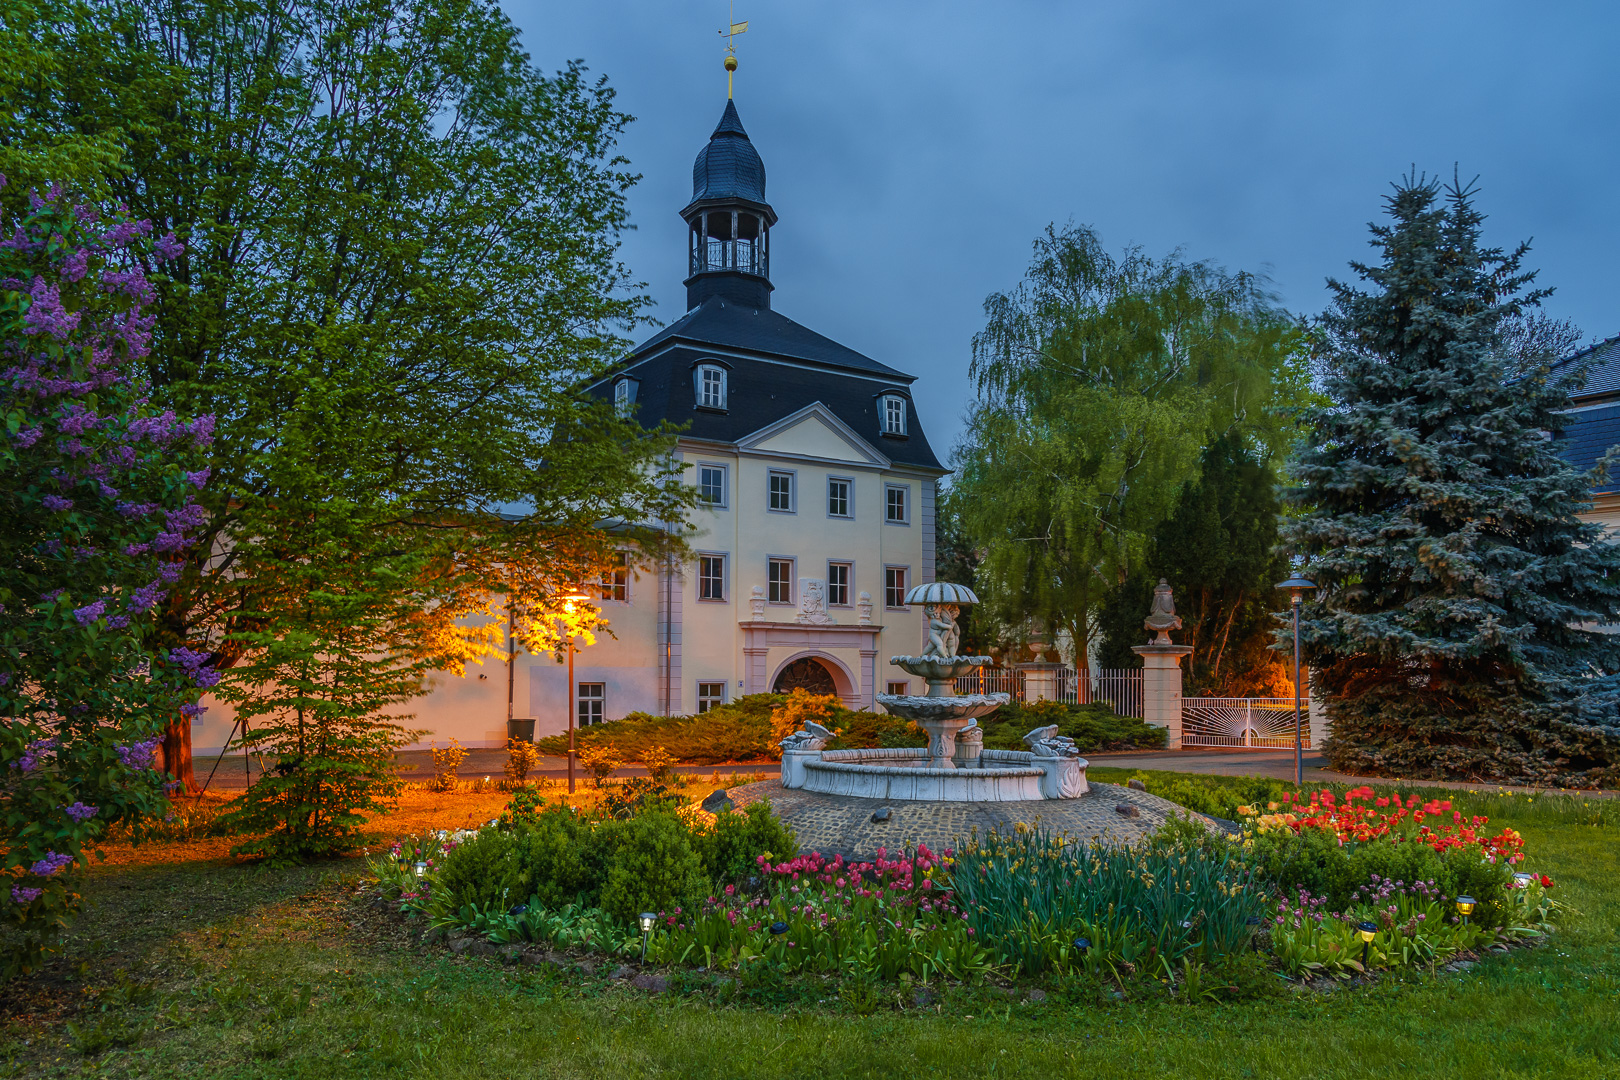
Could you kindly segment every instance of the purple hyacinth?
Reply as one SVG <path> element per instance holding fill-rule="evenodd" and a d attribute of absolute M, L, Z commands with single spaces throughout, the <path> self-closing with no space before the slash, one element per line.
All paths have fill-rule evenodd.
<path fill-rule="evenodd" d="M 65 812 L 76 821 L 81 823 L 98 814 L 100 808 L 83 804 L 80 800 L 64 808 Z"/>
<path fill-rule="evenodd" d="M 39 898 L 43 893 L 43 889 L 17 886 L 12 886 L 11 895 L 14 902 L 18 904 L 28 904 Z"/>
<path fill-rule="evenodd" d="M 49 850 L 45 857 L 33 864 L 28 872 L 39 877 L 51 877 L 74 862 L 72 855 L 59 854 Z"/>

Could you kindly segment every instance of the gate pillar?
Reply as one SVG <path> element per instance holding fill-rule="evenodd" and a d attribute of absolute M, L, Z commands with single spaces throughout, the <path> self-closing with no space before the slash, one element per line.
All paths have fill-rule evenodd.
<path fill-rule="evenodd" d="M 1167 728 L 1167 749 L 1182 749 L 1182 672 L 1179 661 L 1194 650 L 1189 646 L 1156 643 L 1131 648 L 1143 661 L 1143 720 L 1150 724 Z"/>

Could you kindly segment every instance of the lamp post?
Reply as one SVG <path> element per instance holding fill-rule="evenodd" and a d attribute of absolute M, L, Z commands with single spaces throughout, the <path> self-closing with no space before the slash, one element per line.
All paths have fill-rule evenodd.
<path fill-rule="evenodd" d="M 1275 588 L 1291 590 L 1291 601 L 1293 636 L 1295 697 L 1295 785 L 1303 785 L 1302 742 L 1302 703 L 1300 629 L 1300 618 L 1304 592 L 1316 588 L 1316 584 L 1297 573 L 1288 580 L 1278 584 Z"/>
<path fill-rule="evenodd" d="M 567 770 L 569 795 L 575 794 L 576 789 L 575 766 L 576 688 L 574 673 L 575 635 L 571 619 L 575 603 L 589 600 L 588 596 L 576 592 L 563 596 L 565 617 L 564 626 L 567 633 L 568 701 L 567 731 L 568 735 Z"/>

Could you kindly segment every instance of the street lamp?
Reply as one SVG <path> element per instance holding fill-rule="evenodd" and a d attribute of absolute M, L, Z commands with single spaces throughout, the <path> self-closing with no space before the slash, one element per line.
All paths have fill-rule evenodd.
<path fill-rule="evenodd" d="M 575 768 L 576 688 L 574 673 L 575 638 L 572 623 L 564 619 L 567 632 L 568 667 L 568 716 L 567 720 L 568 740 L 568 758 L 567 762 L 568 790 L 571 795 L 575 793 L 576 787 Z M 565 615 L 572 616 L 574 603 L 590 600 L 589 596 L 579 593 L 573 593 L 562 597 Z"/>
<path fill-rule="evenodd" d="M 1295 785 L 1303 785 L 1302 742 L 1302 703 L 1300 631 L 1300 617 L 1304 592 L 1317 588 L 1316 584 L 1297 573 L 1288 580 L 1278 584 L 1275 588 L 1291 590 L 1291 600 L 1294 655 L 1295 707 Z"/>

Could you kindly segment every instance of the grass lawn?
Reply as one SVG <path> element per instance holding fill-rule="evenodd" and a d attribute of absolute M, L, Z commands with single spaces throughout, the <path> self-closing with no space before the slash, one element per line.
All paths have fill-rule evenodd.
<path fill-rule="evenodd" d="M 849 994 L 804 983 L 720 993 L 691 975 L 657 997 L 606 980 L 419 949 L 395 921 L 355 898 L 358 860 L 272 873 L 238 865 L 225 856 L 228 839 L 115 850 L 87 879 L 87 906 L 64 955 L 44 975 L 0 988 L 0 1076 L 382 1077 L 890 1077 L 900 1076 L 1089 1077 L 1106 1068 L 1133 1077 L 1355 1077 L 1400 1075 L 1467 1078 L 1620 1076 L 1620 904 L 1614 885 L 1620 866 L 1615 827 L 1573 824 L 1504 799 L 1495 819 L 1524 833 L 1531 868 L 1555 876 L 1558 898 L 1579 911 L 1545 947 L 1488 957 L 1467 973 L 1385 977 L 1378 985 L 1326 993 L 1287 990 L 1235 1004 L 1180 1005 L 1145 991 L 1141 1000 L 1104 1004 L 1049 984 L 1044 1004 L 1012 999 L 991 988 L 944 988 L 923 1008 L 908 990 Z M 386 834 L 489 820 L 505 796 L 411 792 L 398 815 L 377 823 Z"/>

